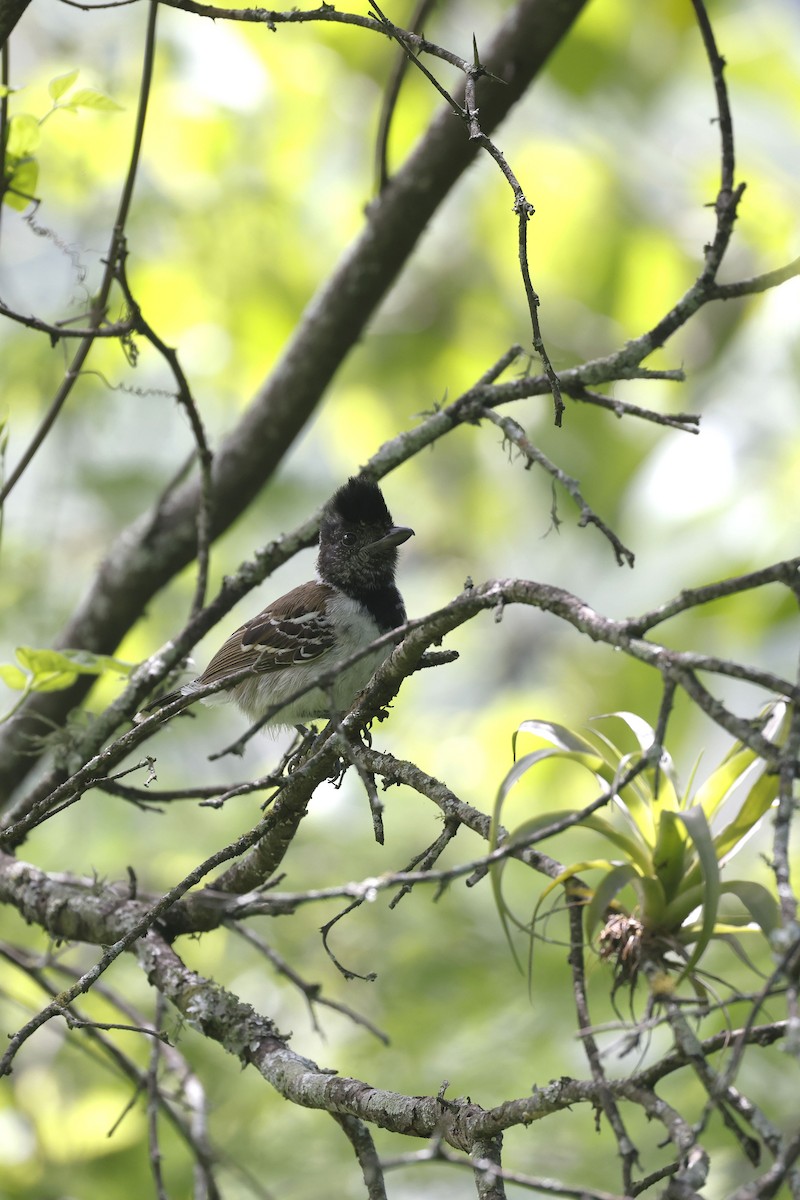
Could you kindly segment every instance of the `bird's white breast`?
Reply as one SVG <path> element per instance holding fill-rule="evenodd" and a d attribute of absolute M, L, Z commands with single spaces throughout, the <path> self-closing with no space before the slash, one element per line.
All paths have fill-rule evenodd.
<path fill-rule="evenodd" d="M 287 667 L 245 680 L 232 690 L 236 702 L 251 719 L 257 719 L 271 706 L 282 702 L 304 686 L 310 678 L 334 667 L 371 643 L 382 632 L 365 607 L 341 592 L 328 598 L 325 615 L 336 630 L 336 647 L 308 663 Z M 357 694 L 365 686 L 375 669 L 391 652 L 393 646 L 387 645 L 361 658 L 357 663 L 340 671 L 327 689 L 315 688 L 283 708 L 268 724 L 276 726 L 288 726 L 319 718 L 328 718 L 332 712 L 345 712 Z"/>

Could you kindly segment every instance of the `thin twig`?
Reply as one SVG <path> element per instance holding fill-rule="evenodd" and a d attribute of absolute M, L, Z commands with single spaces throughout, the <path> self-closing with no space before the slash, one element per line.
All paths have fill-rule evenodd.
<path fill-rule="evenodd" d="M 526 197 L 516 176 L 501 151 L 482 129 L 478 119 L 478 109 L 475 96 L 477 80 L 490 73 L 481 65 L 476 46 L 473 64 L 460 64 L 466 75 L 465 90 L 465 103 L 463 108 L 439 82 L 414 53 L 403 32 L 392 26 L 374 0 L 370 0 L 374 12 L 405 52 L 407 60 L 419 69 L 449 105 L 455 114 L 465 122 L 470 140 L 484 149 L 498 166 L 514 194 L 514 211 L 518 219 L 518 250 L 520 269 L 531 321 L 533 349 L 541 360 L 554 402 L 555 424 L 560 427 L 564 408 L 560 383 L 550 359 L 542 336 L 538 312 L 540 301 L 532 283 L 529 266 L 527 243 L 527 224 L 535 208 Z"/>
<path fill-rule="evenodd" d="M 621 419 L 624 415 L 634 416 L 639 419 L 693 434 L 699 434 L 700 415 L 688 413 L 664 414 L 585 388 L 572 388 L 568 393 L 572 399 L 594 405 L 612 412 Z"/>
<path fill-rule="evenodd" d="M 368 1125 L 364 1122 L 347 1114 L 331 1111 L 330 1115 L 343 1131 L 353 1149 L 360 1167 L 367 1189 L 368 1200 L 387 1200 L 387 1195 L 381 1162 Z"/>
<path fill-rule="evenodd" d="M 549 459 L 545 454 L 531 443 L 521 426 L 513 418 L 500 415 L 490 408 L 485 408 L 480 415 L 500 428 L 505 438 L 519 449 L 528 460 L 529 464 L 536 464 L 541 467 L 570 494 L 580 510 L 578 526 L 595 525 L 611 544 L 618 565 L 627 565 L 633 568 L 635 557 L 633 552 L 625 546 L 610 527 L 594 511 L 585 501 L 578 481 L 570 476 Z"/>
<path fill-rule="evenodd" d="M 384 90 L 378 126 L 375 156 L 376 192 L 381 193 L 389 181 L 388 158 L 388 146 L 391 123 L 397 104 L 403 80 L 407 72 L 409 63 L 405 52 L 401 50 L 397 58 Z M 408 28 L 415 33 L 420 33 L 423 24 L 438 0 L 418 0 L 418 5 L 408 24 Z"/>
<path fill-rule="evenodd" d="M 197 544 L 196 549 L 197 577 L 190 613 L 190 619 L 202 610 L 206 598 L 214 508 L 214 496 L 212 474 L 213 461 L 200 414 L 174 348 L 167 346 L 145 318 L 138 303 L 133 296 L 127 277 L 126 266 L 127 250 L 121 245 L 115 276 L 125 298 L 135 329 L 147 339 L 168 364 L 177 385 L 177 400 L 186 413 L 195 443 L 201 478 L 201 500 L 197 514 Z"/>
<path fill-rule="evenodd" d="M 150 1164 L 157 1200 L 168 1200 L 162 1169 L 162 1158 L 159 1139 L 158 1119 L 160 1104 L 160 1087 L 159 1082 L 160 1050 L 158 1042 L 153 1042 L 147 1074 L 147 1138 Z M 157 1026 L 163 1023 L 166 1012 L 166 1002 L 162 994 L 156 992 L 155 1021 Z"/>
<path fill-rule="evenodd" d="M 588 1059 L 593 1079 L 601 1086 L 601 1106 L 615 1136 L 622 1165 L 622 1182 L 625 1195 L 630 1195 L 633 1167 L 639 1163 L 638 1152 L 627 1131 L 617 1104 L 609 1089 L 602 1087 L 607 1081 L 600 1054 L 592 1032 L 586 989 L 584 951 L 584 905 L 573 898 L 568 898 L 570 937 L 570 950 L 568 959 L 572 974 L 573 989 L 578 1027 L 583 1047 Z"/>
<path fill-rule="evenodd" d="M 237 935 L 253 946 L 271 963 L 277 974 L 285 978 L 299 990 L 306 1001 L 312 1026 L 315 1032 L 322 1035 L 323 1031 L 317 1019 L 315 1006 L 319 1005 L 344 1015 L 355 1024 L 367 1030 L 384 1045 L 390 1044 L 388 1035 L 368 1019 L 346 1005 L 322 996 L 320 984 L 306 982 L 299 974 L 273 947 L 251 929 L 238 922 L 229 921 L 228 925 Z"/>

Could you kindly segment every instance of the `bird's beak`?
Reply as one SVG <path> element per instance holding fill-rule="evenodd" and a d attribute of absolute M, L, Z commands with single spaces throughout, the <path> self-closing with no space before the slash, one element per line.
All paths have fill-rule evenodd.
<path fill-rule="evenodd" d="M 414 530 L 408 527 L 396 526 L 390 529 L 388 533 L 379 539 L 369 544 L 366 548 L 370 553 L 398 546 L 406 541 L 414 535 Z"/>

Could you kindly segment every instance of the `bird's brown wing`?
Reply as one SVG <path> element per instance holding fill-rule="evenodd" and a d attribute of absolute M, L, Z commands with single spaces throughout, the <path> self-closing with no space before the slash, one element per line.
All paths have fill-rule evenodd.
<path fill-rule="evenodd" d="M 219 681 L 248 668 L 260 674 L 312 662 L 334 646 L 334 628 L 326 614 L 326 604 L 333 591 L 327 585 L 310 581 L 290 591 L 234 632 L 214 656 L 205 671 L 193 683 L 201 685 Z"/>

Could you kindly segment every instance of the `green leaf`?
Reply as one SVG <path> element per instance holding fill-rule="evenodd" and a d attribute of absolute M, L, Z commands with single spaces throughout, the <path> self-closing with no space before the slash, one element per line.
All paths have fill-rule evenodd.
<path fill-rule="evenodd" d="M 672 758 L 662 746 L 658 766 L 658 795 L 655 794 L 656 767 L 649 767 L 645 773 L 653 800 L 663 807 L 677 811 L 679 804 L 678 796 L 680 788 Z M 636 714 L 625 710 L 619 710 L 603 715 L 593 720 L 617 719 L 626 724 L 633 734 L 638 744 L 641 756 L 648 757 L 655 743 L 656 733 L 652 726 Z"/>
<path fill-rule="evenodd" d="M 764 816 L 774 804 L 779 788 L 779 780 L 777 775 L 762 774 L 755 782 L 748 792 L 736 817 L 714 837 L 715 851 L 719 864 L 733 856 L 757 830 Z M 686 874 L 685 885 L 690 887 L 698 883 L 701 873 L 699 861 Z"/>
<path fill-rule="evenodd" d="M 745 907 L 753 920 L 757 923 L 767 938 L 780 924 L 780 912 L 778 903 L 766 887 L 753 881 L 730 881 L 721 885 L 721 893 L 735 895 Z"/>
<path fill-rule="evenodd" d="M 649 847 L 653 847 L 655 840 L 655 830 L 654 797 L 644 775 L 640 775 L 620 789 L 618 795 L 620 808 L 639 835 Z M 618 771 L 618 778 L 632 767 L 638 755 L 630 754 L 621 759 Z"/>
<path fill-rule="evenodd" d="M 716 921 L 720 894 L 720 883 L 719 868 L 710 828 L 702 807 L 694 806 L 677 817 L 683 822 L 696 850 L 703 874 L 703 891 L 701 928 L 693 950 L 683 968 L 680 978 L 685 978 L 693 969 L 705 951 L 712 937 Z"/>
<path fill-rule="evenodd" d="M 779 775 L 763 774 L 750 789 L 737 815 L 715 838 L 715 845 L 718 858 L 722 859 L 740 848 L 757 829 L 763 817 L 770 809 L 778 796 L 779 786 Z"/>
<path fill-rule="evenodd" d="M 751 767 L 758 758 L 753 750 L 743 749 L 729 758 L 716 768 L 695 794 L 692 800 L 692 806 L 700 806 L 709 820 L 730 793 L 741 781 L 747 769 Z"/>
<path fill-rule="evenodd" d="M 686 887 L 685 881 L 678 894 L 670 901 L 665 910 L 663 927 L 666 932 L 676 933 L 694 910 L 702 905 L 705 893 L 703 882 Z"/>
<path fill-rule="evenodd" d="M 11 689 L 17 691 L 23 691 L 29 687 L 30 680 L 28 676 L 17 667 L 12 664 L 0 664 L 0 679 Z"/>
<path fill-rule="evenodd" d="M 30 114 L 24 113 L 10 117 L 6 153 L 12 158 L 22 158 L 29 154 L 38 147 L 41 139 L 41 129 L 38 119 Z"/>
<path fill-rule="evenodd" d="M 77 650 L 56 651 L 25 646 L 16 649 L 17 658 L 22 667 L 29 672 L 31 677 L 25 685 L 38 692 L 60 691 L 72 686 L 80 675 L 99 675 L 110 669 L 127 676 L 133 666 L 109 656 L 93 654 L 87 651 Z"/>
<path fill-rule="evenodd" d="M 60 107 L 75 111 L 82 107 L 101 111 L 124 111 L 123 107 L 107 95 L 97 90 L 89 88 L 83 88 L 74 92 L 68 102 Z"/>
<path fill-rule="evenodd" d="M 626 864 L 618 864 L 605 859 L 594 859 L 573 863 L 548 884 L 541 892 L 535 906 L 529 928 L 533 935 L 541 906 L 545 899 L 558 887 L 569 882 L 582 872 L 589 870 L 603 869 L 609 874 L 621 866 L 636 875 L 635 869 Z M 586 892 L 588 897 L 593 897 L 594 889 Z"/>
<path fill-rule="evenodd" d="M 512 749 L 516 757 L 516 741 L 519 733 L 525 732 L 530 733 L 547 741 L 557 748 L 570 752 L 595 755 L 597 752 L 595 747 L 585 739 L 565 726 L 554 723 L 533 719 L 522 722 L 512 737 Z"/>
<path fill-rule="evenodd" d="M 87 674 L 98 675 L 109 669 L 114 669 L 125 675 L 130 673 L 132 665 L 107 655 L 97 655 L 85 650 L 71 650 L 57 651 L 47 648 L 41 649 L 28 646 L 19 646 L 16 652 L 18 660 L 34 674 L 65 670 L 78 674 Z"/>
<path fill-rule="evenodd" d="M 611 789 L 615 788 L 619 779 L 630 764 L 630 755 L 623 758 L 610 740 L 600 733 L 592 732 L 598 744 L 593 743 L 563 725 L 537 720 L 529 720 L 522 723 L 511 740 L 515 751 L 517 737 L 520 732 L 527 732 L 551 742 L 555 750 L 534 752 L 546 756 L 560 756 L 583 765 L 593 772 L 601 784 L 605 783 Z M 633 826 L 636 834 L 643 839 L 648 846 L 647 831 L 652 829 L 652 816 L 646 792 L 637 793 L 635 781 L 621 792 L 622 810 Z"/>
<path fill-rule="evenodd" d="M 79 75 L 79 69 L 75 69 L 51 79 L 48 85 L 48 91 L 51 98 L 56 101 L 67 91 L 72 87 Z"/>
<path fill-rule="evenodd" d="M 10 207 L 18 211 L 23 211 L 34 199 L 38 182 L 39 168 L 38 162 L 32 158 L 23 158 L 16 163 L 7 184 L 7 189 L 3 198 L 5 203 Z"/>
<path fill-rule="evenodd" d="M 626 818 L 648 845 L 652 846 L 655 839 L 655 830 L 653 809 L 654 797 L 645 772 L 640 772 L 634 779 L 619 790 L 619 805 Z M 639 753 L 628 753 L 623 755 L 614 743 L 603 732 L 593 730 L 593 735 L 602 746 L 605 759 L 614 773 L 613 778 L 615 786 L 625 773 L 638 763 L 641 757 Z M 608 718 L 617 714 L 605 714 Z"/>
<path fill-rule="evenodd" d="M 658 825 L 658 833 L 653 853 L 653 863 L 656 875 L 661 882 L 667 901 L 672 900 L 676 895 L 684 877 L 685 863 L 685 837 L 680 828 L 677 814 L 669 810 L 663 810 L 660 814 Z"/>
<path fill-rule="evenodd" d="M 531 752 L 515 762 L 502 781 L 495 802 L 489 839 L 490 849 L 496 848 L 502 807 L 508 794 L 520 779 L 539 762 L 555 758 L 563 758 L 581 765 L 596 777 L 597 768 L 601 761 L 595 753 L 586 754 L 578 751 L 564 751 L 560 749 L 547 748 Z"/>
<path fill-rule="evenodd" d="M 654 869 L 654 865 L 649 848 L 643 840 L 632 837 L 619 830 L 600 814 L 589 814 L 578 823 L 581 828 L 588 828 L 600 833 L 626 854 L 639 868 L 642 872 L 652 874 Z"/>

